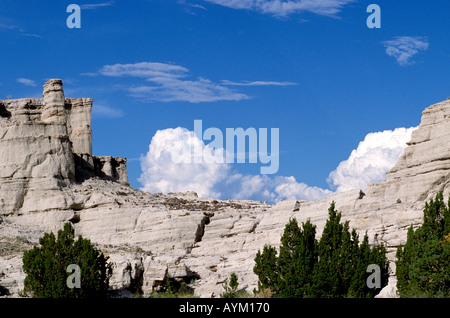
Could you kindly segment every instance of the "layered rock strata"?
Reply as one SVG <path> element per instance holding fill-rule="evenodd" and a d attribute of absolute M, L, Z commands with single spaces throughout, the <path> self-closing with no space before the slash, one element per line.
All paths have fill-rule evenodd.
<path fill-rule="evenodd" d="M 53 79 L 44 84 L 43 99 L 36 99 L 0 100 L 0 214 L 21 213 L 58 209 L 68 209 L 77 204 L 68 186 L 76 180 L 77 171 L 90 171 L 95 177 L 95 172 L 101 172 L 103 176 L 127 183 L 126 162 L 125 158 L 103 157 L 95 158 L 92 154 L 91 112 L 93 101 L 89 98 L 65 98 L 62 86 L 62 81 L 58 79 Z"/>

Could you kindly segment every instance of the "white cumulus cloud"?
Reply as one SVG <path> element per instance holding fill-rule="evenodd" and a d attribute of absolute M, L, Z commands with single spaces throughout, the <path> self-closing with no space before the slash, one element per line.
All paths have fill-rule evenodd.
<path fill-rule="evenodd" d="M 337 192 L 346 191 L 352 189 L 360 189 L 364 190 L 368 184 L 383 181 L 387 171 L 393 167 L 403 152 L 407 142 L 411 139 L 411 134 L 417 127 L 411 128 L 398 128 L 394 130 L 388 130 L 381 132 L 369 133 L 364 140 L 359 143 L 357 149 L 353 150 L 348 159 L 340 163 L 336 170 L 332 171 L 329 176 L 328 181 L 331 186 L 336 188 Z"/>
<path fill-rule="evenodd" d="M 180 149 L 198 147 L 204 148 L 203 141 L 198 138 L 194 133 L 179 127 L 178 128 L 161 130 L 157 131 L 150 144 L 147 154 L 140 159 L 141 163 L 142 173 L 138 181 L 143 185 L 143 190 L 150 192 L 162 192 L 164 193 L 173 192 L 196 191 L 200 196 L 209 197 L 221 197 L 221 192 L 216 190 L 217 184 L 225 180 L 230 173 L 231 165 L 216 163 L 212 160 L 208 164 L 205 159 L 204 162 L 195 163 L 193 152 L 185 152 L 181 154 L 185 158 L 178 158 L 174 161 L 173 149 Z"/>
<path fill-rule="evenodd" d="M 174 129 L 168 129 L 157 131 L 150 143 L 148 153 L 140 158 L 142 173 L 138 180 L 142 185 L 142 190 L 150 192 L 177 192 L 194 191 L 203 197 L 211 197 L 223 199 L 250 199 L 273 202 L 288 199 L 298 199 L 313 200 L 325 198 L 331 191 L 309 186 L 297 182 L 294 177 L 286 177 L 262 175 L 244 175 L 235 170 L 231 164 L 225 162 L 226 153 L 225 149 L 215 149 L 216 153 L 191 131 L 179 127 Z M 198 159 L 195 148 L 202 149 L 203 157 Z M 179 156 L 174 156 L 174 150 Z M 221 155 L 223 160 L 217 160 Z"/>
<path fill-rule="evenodd" d="M 274 191 L 277 195 L 277 199 L 282 200 L 318 200 L 323 199 L 327 196 L 332 193 L 332 191 L 313 186 L 309 186 L 306 184 L 301 182 L 297 182 L 295 178 L 293 176 L 289 177 L 279 177 L 279 183 L 275 186 Z"/>
<path fill-rule="evenodd" d="M 217 158 L 225 158 L 227 152 L 223 149 L 215 149 L 215 152 L 191 131 L 179 127 L 174 129 L 168 129 L 157 131 L 150 143 L 148 152 L 140 158 L 142 173 L 138 181 L 142 184 L 142 190 L 150 192 L 177 192 L 196 191 L 201 197 L 224 199 L 249 199 L 267 201 L 273 203 L 282 200 L 319 200 L 325 198 L 334 191 L 309 185 L 298 181 L 292 176 L 254 175 L 239 173 L 233 165 Z M 417 128 L 401 128 L 368 134 L 352 152 L 347 160 L 342 161 L 336 169 L 329 174 L 328 182 L 332 188 L 339 192 L 354 189 L 365 189 L 368 184 L 382 181 L 387 171 L 391 169 L 398 160 L 411 137 L 411 133 Z M 201 149 L 203 156 L 198 154 L 194 149 Z"/>

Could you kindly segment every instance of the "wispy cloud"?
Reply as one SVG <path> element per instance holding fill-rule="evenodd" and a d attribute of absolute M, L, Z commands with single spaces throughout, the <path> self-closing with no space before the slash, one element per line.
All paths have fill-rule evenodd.
<path fill-rule="evenodd" d="M 26 86 L 34 87 L 38 86 L 37 85 L 33 80 L 25 78 L 17 78 L 17 82 L 22 84 Z"/>
<path fill-rule="evenodd" d="M 114 4 L 114 1 L 110 1 L 108 2 L 100 3 L 88 4 L 84 4 L 79 7 L 83 10 L 92 10 L 103 7 L 107 7 L 110 6 Z"/>
<path fill-rule="evenodd" d="M 193 77 L 188 69 L 182 66 L 171 64 L 152 62 L 142 62 L 133 64 L 125 64 L 105 65 L 96 73 L 85 73 L 85 75 L 92 76 L 97 74 L 110 77 L 129 77 L 141 79 L 138 83 L 125 87 L 131 96 L 143 101 L 151 102 L 156 101 L 168 102 L 183 101 L 193 103 L 223 101 L 238 101 L 251 98 L 243 93 L 233 90 L 228 86 L 284 86 L 294 84 L 287 82 L 275 82 L 263 81 L 245 82 L 241 83 L 224 80 L 218 83 L 206 78 L 200 77 Z"/>
<path fill-rule="evenodd" d="M 25 36 L 38 38 L 42 38 L 42 36 L 41 35 L 27 32 L 27 31 L 19 26 L 11 24 L 8 24 L 0 23 L 0 30 L 7 30 L 19 32 L 22 36 Z"/>
<path fill-rule="evenodd" d="M 243 9 L 255 11 L 276 16 L 286 16 L 297 13 L 308 12 L 326 16 L 334 16 L 341 11 L 344 6 L 357 0 L 287 0 L 283 1 L 279 0 L 203 0 L 205 1 L 235 9 Z"/>
<path fill-rule="evenodd" d="M 202 11 L 206 11 L 209 10 L 205 7 L 199 4 L 187 3 L 186 0 L 177 0 L 178 4 L 184 5 L 184 9 L 186 13 L 193 15 L 197 15 L 200 10 Z"/>
<path fill-rule="evenodd" d="M 204 6 L 196 4 L 188 4 L 190 7 L 194 8 L 203 9 L 201 10 L 206 10 L 208 9 L 204 7 Z"/>
<path fill-rule="evenodd" d="M 141 100 L 169 102 L 180 101 L 184 101 L 192 103 L 223 101 L 237 101 L 247 99 L 250 97 L 245 94 L 236 92 L 228 88 L 215 83 L 207 79 L 200 78 L 193 80 L 182 80 L 175 78 L 151 78 L 146 80 L 153 84 L 129 88 L 131 95 Z"/>
<path fill-rule="evenodd" d="M 410 59 L 421 51 L 425 51 L 428 49 L 429 45 L 428 41 L 426 37 L 398 36 L 391 40 L 382 42 L 386 49 L 386 53 L 390 56 L 394 57 L 399 65 L 406 66 L 414 63 Z"/>
<path fill-rule="evenodd" d="M 92 109 L 92 113 L 94 117 L 95 116 L 107 118 L 120 118 L 124 116 L 124 115 L 123 111 L 118 109 L 112 108 L 111 107 L 99 104 L 94 104 Z"/>
<path fill-rule="evenodd" d="M 188 69 L 177 65 L 153 62 L 140 62 L 142 63 L 128 64 L 124 64 L 106 65 L 102 67 L 99 71 L 100 74 L 106 76 L 111 76 L 115 77 L 126 76 L 147 78 L 162 77 L 170 77 L 168 78 L 184 77 L 189 71 Z"/>
<path fill-rule="evenodd" d="M 286 82 L 266 81 L 256 81 L 236 82 L 225 80 L 221 80 L 221 84 L 229 86 L 286 86 L 297 85 L 297 83 L 290 82 Z"/>
<path fill-rule="evenodd" d="M 123 76 L 142 78 L 145 84 L 135 85 L 127 89 L 132 96 L 144 101 L 160 101 L 164 102 L 183 101 L 194 103 L 203 102 L 210 102 L 224 100 L 240 100 L 249 98 L 245 94 L 237 93 L 224 86 L 214 83 L 210 80 L 203 78 L 198 78 L 192 79 L 187 68 L 181 66 L 163 63 L 147 62 L 133 64 L 124 64 L 106 65 L 101 68 L 99 73 L 105 76 L 120 77 L 125 77 Z"/>
<path fill-rule="evenodd" d="M 1 29 L 6 30 L 16 30 L 20 29 L 20 28 L 14 25 L 10 25 L 2 23 L 0 23 L 0 31 Z"/>

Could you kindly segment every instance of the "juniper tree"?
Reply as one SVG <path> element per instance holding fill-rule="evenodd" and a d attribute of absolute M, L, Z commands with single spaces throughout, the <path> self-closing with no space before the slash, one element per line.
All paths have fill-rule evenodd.
<path fill-rule="evenodd" d="M 418 296 L 423 297 L 450 297 L 450 199 L 447 206 L 445 204 L 442 191 L 435 198 L 426 203 L 423 212 L 423 224 L 415 230 L 412 226 L 408 229 L 407 236 L 407 240 L 404 246 L 400 245 L 397 250 L 396 272 L 397 276 L 397 285 L 398 291 L 401 297 L 414 297 Z"/>
<path fill-rule="evenodd" d="M 39 239 L 40 247 L 36 246 L 32 249 L 24 253 L 23 260 L 23 270 L 27 275 L 24 281 L 25 293 L 31 293 L 32 297 L 45 298 L 76 298 L 99 297 L 105 296 L 109 285 L 109 279 L 111 275 L 112 264 L 107 262 L 108 258 L 99 250 L 93 247 L 90 241 L 79 236 L 77 240 L 75 240 L 74 230 L 70 223 L 65 223 L 63 230 L 58 231 L 57 237 L 52 233 L 46 233 Z M 81 288 L 70 288 L 67 283 L 68 276 L 71 274 L 66 271 L 71 264 L 79 265 L 80 270 Z"/>
<path fill-rule="evenodd" d="M 328 210 L 328 218 L 319 241 L 315 238 L 316 228 L 309 220 L 300 228 L 295 218 L 291 219 L 285 227 L 281 240 L 279 257 L 275 248 L 268 245 L 264 246 L 263 252 L 258 251 L 255 260 L 254 272 L 258 277 L 258 289 L 270 288 L 276 297 L 374 297 L 381 289 L 370 289 L 366 283 L 367 275 L 366 270 L 371 263 L 379 266 L 381 271 L 380 284 L 381 288 L 387 285 L 388 273 L 388 262 L 386 256 L 386 250 L 383 244 L 370 247 L 366 233 L 361 245 L 356 230 L 350 231 L 348 221 L 341 224 L 341 213 L 336 211 L 334 202 L 332 202 Z"/>
<path fill-rule="evenodd" d="M 279 296 L 284 297 L 304 297 L 310 294 L 310 290 L 312 283 L 312 275 L 317 259 L 317 242 L 315 238 L 316 228 L 309 220 L 306 223 L 302 224 L 303 230 L 299 227 L 296 219 L 292 218 L 286 226 L 281 240 L 280 253 L 277 262 L 277 266 L 280 277 L 278 281 L 279 287 Z"/>
<path fill-rule="evenodd" d="M 277 252 L 276 248 L 269 245 L 265 245 L 262 252 L 258 250 L 255 259 L 255 265 L 253 269 L 254 273 L 258 276 L 258 290 L 261 291 L 265 289 L 270 289 L 275 293 L 279 293 L 279 286 L 278 282 L 279 278 L 279 274 L 277 262 Z"/>

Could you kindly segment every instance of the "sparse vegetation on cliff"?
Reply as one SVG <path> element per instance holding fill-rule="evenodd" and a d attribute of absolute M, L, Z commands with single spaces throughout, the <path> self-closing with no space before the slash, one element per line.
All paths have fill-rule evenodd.
<path fill-rule="evenodd" d="M 232 272 L 229 278 L 226 279 L 223 285 L 224 291 L 221 295 L 221 298 L 236 298 L 238 295 L 238 286 L 239 286 L 237 273 L 233 272 Z"/>

